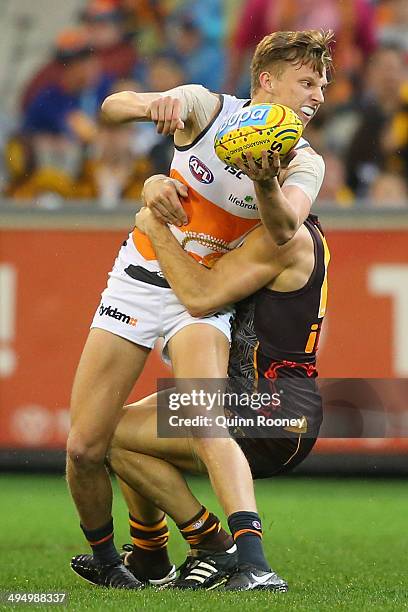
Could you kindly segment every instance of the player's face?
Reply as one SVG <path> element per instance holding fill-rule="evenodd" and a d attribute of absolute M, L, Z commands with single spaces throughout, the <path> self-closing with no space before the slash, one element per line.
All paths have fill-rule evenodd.
<path fill-rule="evenodd" d="M 305 126 L 315 115 L 319 107 L 324 101 L 324 92 L 327 85 L 326 70 L 321 76 L 308 65 L 301 65 L 287 64 L 279 78 L 270 73 L 270 99 L 265 101 L 282 104 L 294 110 L 298 115 Z M 263 95 L 267 95 L 267 90 L 263 89 Z"/>

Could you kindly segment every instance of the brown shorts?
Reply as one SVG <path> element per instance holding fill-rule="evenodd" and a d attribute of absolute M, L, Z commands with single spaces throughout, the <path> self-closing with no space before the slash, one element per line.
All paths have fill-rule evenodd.
<path fill-rule="evenodd" d="M 254 479 L 266 478 L 290 471 L 304 460 L 311 451 L 317 438 L 305 437 L 301 434 L 297 436 L 281 438 L 236 438 L 236 442 L 239 444 L 247 459 Z"/>

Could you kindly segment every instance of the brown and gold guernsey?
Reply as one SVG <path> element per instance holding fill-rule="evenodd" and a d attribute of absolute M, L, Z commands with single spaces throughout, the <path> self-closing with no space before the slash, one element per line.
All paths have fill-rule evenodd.
<path fill-rule="evenodd" d="M 312 237 L 314 246 L 315 264 L 308 282 L 299 290 L 288 292 L 278 292 L 264 288 L 237 304 L 229 363 L 228 392 L 239 399 L 224 409 L 230 420 L 229 431 L 241 447 L 248 460 L 254 477 L 261 478 L 284 472 L 296 466 L 309 454 L 316 440 L 322 420 L 322 401 L 317 385 L 316 355 L 320 331 L 327 304 L 327 269 L 330 257 L 328 248 L 317 218 L 312 214 L 304 223 Z M 279 396 L 279 406 L 269 403 L 254 410 L 244 399 L 265 394 L 271 399 L 276 392 Z M 296 426 L 286 425 L 282 420 L 290 420 L 295 418 Z M 272 426 L 263 417 L 283 423 Z"/>
<path fill-rule="evenodd" d="M 310 215 L 304 223 L 311 235 L 314 243 L 315 263 L 311 276 L 303 288 L 288 292 L 279 292 L 264 288 L 237 304 L 229 366 L 229 376 L 245 378 L 253 389 L 257 389 L 257 382 L 261 377 L 272 380 L 281 377 L 317 377 L 316 355 L 321 327 L 326 308 L 327 296 L 327 269 L 329 261 L 329 251 L 323 233 L 316 216 Z"/>

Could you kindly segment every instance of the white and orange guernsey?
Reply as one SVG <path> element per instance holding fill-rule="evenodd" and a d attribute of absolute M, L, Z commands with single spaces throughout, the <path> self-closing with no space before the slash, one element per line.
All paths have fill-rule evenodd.
<path fill-rule="evenodd" d="M 218 113 L 190 146 L 176 147 L 171 166 L 170 176 L 184 183 L 188 188 L 188 197 L 182 200 L 189 222 L 184 227 L 170 226 L 171 231 L 181 245 L 194 259 L 207 266 L 211 267 L 215 260 L 240 244 L 245 236 L 260 222 L 253 182 L 245 174 L 222 162 L 214 152 L 214 138 L 221 126 L 229 117 L 249 104 L 248 100 L 239 99 L 225 94 L 221 99 L 221 107 Z M 127 261 L 155 272 L 161 271 L 153 248 L 148 238 L 135 228 L 125 248 Z M 318 155 L 308 155 L 313 161 L 307 160 L 305 176 L 308 176 L 307 164 L 314 164 L 314 182 L 318 191 L 321 181 L 318 176 L 321 172 L 319 165 L 323 163 Z M 293 169 L 293 173 L 287 171 L 293 167 L 291 163 L 288 169 L 280 178 L 280 182 L 300 185 L 297 163 Z M 301 138 L 296 148 L 308 148 L 307 142 Z M 213 105 L 214 96 L 201 87 L 204 94 L 209 95 Z M 311 185 L 306 185 L 305 190 L 309 195 Z M 314 200 L 315 194 L 311 192 L 310 197 Z M 245 113 L 251 108 L 247 106 Z"/>

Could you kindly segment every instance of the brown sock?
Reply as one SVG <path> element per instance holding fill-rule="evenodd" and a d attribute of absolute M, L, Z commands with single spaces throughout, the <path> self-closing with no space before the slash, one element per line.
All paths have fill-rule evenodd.
<path fill-rule="evenodd" d="M 217 552 L 227 550 L 233 546 L 234 542 L 231 536 L 223 529 L 219 520 L 215 515 L 210 513 L 203 505 L 201 509 L 189 522 L 177 525 L 183 537 L 189 544 L 192 549 L 208 550 Z"/>
<path fill-rule="evenodd" d="M 159 580 L 168 574 L 172 566 L 168 556 L 167 545 L 169 534 L 165 514 L 161 520 L 154 523 L 146 524 L 129 514 L 130 533 L 133 545 L 133 549 L 127 559 L 127 561 L 137 577 L 143 579 Z"/>

